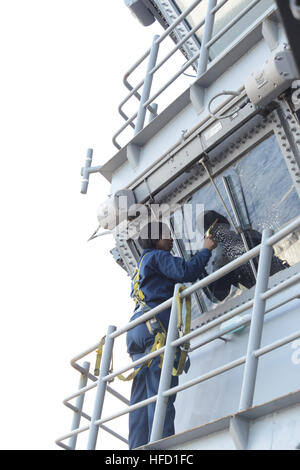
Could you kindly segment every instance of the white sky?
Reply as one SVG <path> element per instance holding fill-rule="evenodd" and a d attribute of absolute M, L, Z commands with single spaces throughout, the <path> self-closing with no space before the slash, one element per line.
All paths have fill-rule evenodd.
<path fill-rule="evenodd" d="M 113 247 L 113 239 L 109 236 L 85 242 L 97 226 L 96 209 L 109 193 L 109 185 L 100 174 L 92 175 L 87 196 L 80 194 L 81 180 L 80 170 L 84 163 L 87 148 L 94 148 L 93 166 L 102 164 L 116 153 L 110 138 L 122 123 L 116 107 L 127 93 L 121 82 L 124 73 L 150 45 L 154 34 L 162 32 L 159 25 L 143 28 L 120 0 L 0 0 L 1 126 L 1 264 L 1 428 L 0 449 L 59 449 L 53 441 L 70 430 L 73 412 L 63 406 L 62 400 L 77 390 L 79 375 L 68 365 L 71 358 L 95 343 L 104 335 L 109 324 L 120 326 L 128 321 L 132 308 L 129 292 L 130 280 L 115 262 L 108 250 Z M 121 448 L 122 444 L 110 437 L 112 448 Z M 123 405 L 117 402 L 114 409 L 122 409 Z M 92 355 L 91 370 L 95 366 Z M 110 447 L 104 440 L 103 448 Z"/>

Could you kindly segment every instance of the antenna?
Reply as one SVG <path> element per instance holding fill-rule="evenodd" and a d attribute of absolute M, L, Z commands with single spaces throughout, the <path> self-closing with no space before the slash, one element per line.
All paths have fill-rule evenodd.
<path fill-rule="evenodd" d="M 85 165 L 86 166 L 81 169 L 81 176 L 84 178 L 82 179 L 81 192 L 82 194 L 86 194 L 87 192 L 89 181 L 89 177 L 91 173 L 95 173 L 100 171 L 101 167 L 101 165 L 93 167 L 91 167 L 93 154 L 93 149 L 88 149 L 87 152 L 86 158 Z"/>

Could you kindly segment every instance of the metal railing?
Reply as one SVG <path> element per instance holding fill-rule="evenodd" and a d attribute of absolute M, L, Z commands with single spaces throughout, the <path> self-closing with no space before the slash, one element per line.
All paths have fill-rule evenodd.
<path fill-rule="evenodd" d="M 245 363 L 239 406 L 239 411 L 252 407 L 256 378 L 256 374 L 259 357 L 272 351 L 300 337 L 300 330 L 261 348 L 261 340 L 265 314 L 291 300 L 296 297 L 291 297 L 266 310 L 266 300 L 296 283 L 300 283 L 300 272 L 272 288 L 268 289 L 268 285 L 271 261 L 273 254 L 272 246 L 300 227 L 300 216 L 275 234 L 269 229 L 263 230 L 262 243 L 220 269 L 183 290 L 180 294 L 182 300 L 200 288 L 206 287 L 212 282 L 222 277 L 255 257 L 259 256 L 257 279 L 253 299 L 182 337 L 178 339 L 176 295 L 180 284 L 175 285 L 174 296 L 135 320 L 118 329 L 114 326 L 108 327 L 98 380 L 90 373 L 87 362 L 81 366 L 76 362 L 98 348 L 98 343 L 74 358 L 71 362 L 72 366 L 81 373 L 79 390 L 64 400 L 64 404 L 72 409 L 75 413 L 71 432 L 56 440 L 56 444 L 66 449 L 74 449 L 76 444 L 76 435 L 89 430 L 88 449 L 95 450 L 99 426 L 123 441 L 128 440 L 103 425 L 109 421 L 152 403 L 156 402 L 155 412 L 150 443 L 161 438 L 166 409 L 165 398 L 223 373 Z M 239 325 L 250 323 L 249 337 L 246 355 L 175 387 L 170 388 L 172 370 L 176 349 L 180 345 L 210 330 L 252 307 L 252 314 L 246 316 Z M 170 307 L 171 311 L 167 339 L 164 347 L 141 358 L 116 371 L 109 372 L 114 341 L 118 337 L 137 325 L 153 317 L 158 313 Z M 108 386 L 108 382 L 118 375 L 157 356 L 164 353 L 164 358 L 159 387 L 157 395 L 131 406 L 126 399 Z M 124 409 L 106 417 L 102 417 L 103 404 L 106 391 L 110 391 L 127 405 Z M 97 386 L 93 415 L 89 416 L 82 412 L 83 401 L 85 393 Z M 225 329 L 215 332 L 196 346 L 198 348 L 235 329 L 237 325 L 227 325 Z M 89 420 L 90 424 L 79 427 L 81 415 Z M 68 401 L 77 397 L 76 406 L 71 405 Z M 88 376 L 95 382 L 91 385 L 86 385 Z M 70 437 L 69 445 L 62 442 Z"/>
<path fill-rule="evenodd" d="M 262 0 L 253 0 L 242 10 L 238 13 L 217 33 L 213 37 L 213 31 L 216 13 L 223 8 L 229 0 L 222 0 L 218 5 L 216 0 L 208 0 L 208 5 L 205 15 L 173 48 L 158 64 L 156 63 L 160 45 L 175 29 L 199 4 L 203 0 L 196 0 L 185 10 L 181 13 L 178 17 L 160 36 L 156 35 L 153 40 L 152 45 L 143 55 L 124 75 L 123 82 L 126 87 L 130 92 L 119 105 L 118 110 L 120 114 L 126 121 L 115 134 L 112 139 L 113 143 L 117 149 L 121 149 L 121 145 L 117 141 L 117 137 L 130 125 L 134 130 L 134 135 L 143 129 L 147 108 L 150 112 L 152 117 L 157 115 L 157 105 L 153 102 L 158 97 L 190 67 L 197 64 L 197 69 L 196 80 L 207 71 L 209 59 L 209 49 L 243 17 Z M 182 48 L 187 41 L 204 25 L 204 30 L 200 49 L 157 91 L 151 96 L 152 81 L 155 74 L 178 50 Z M 129 76 L 138 69 L 138 67 L 148 58 L 148 65 L 145 77 L 135 86 L 131 85 L 128 80 Z M 139 108 L 134 114 L 128 117 L 122 108 L 133 96 L 139 100 Z M 143 86 L 142 95 L 137 91 Z M 136 118 L 136 124 L 133 122 Z"/>

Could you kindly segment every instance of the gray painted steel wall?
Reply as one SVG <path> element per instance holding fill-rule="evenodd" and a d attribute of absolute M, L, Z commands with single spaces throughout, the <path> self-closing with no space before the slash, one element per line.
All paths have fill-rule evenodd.
<path fill-rule="evenodd" d="M 244 365 L 240 366 L 219 376 L 197 385 L 180 393 L 176 398 L 176 432 L 181 432 L 194 427 L 234 413 L 238 410 Z M 297 355 L 300 350 L 300 344 L 295 342 L 294 349 L 290 343 L 260 358 L 258 368 L 256 387 L 254 397 L 254 406 L 300 389 L 300 361 Z M 180 379 L 180 383 L 184 382 L 242 356 L 246 353 L 249 329 L 249 325 L 241 331 L 230 334 L 228 343 L 218 339 L 194 351 L 191 355 L 191 367 L 187 375 L 183 374 Z M 262 346 L 266 345 L 299 329 L 300 321 L 300 299 L 295 299 L 265 315 Z M 288 296 L 299 295 L 299 284 L 276 296 L 276 304 Z"/>

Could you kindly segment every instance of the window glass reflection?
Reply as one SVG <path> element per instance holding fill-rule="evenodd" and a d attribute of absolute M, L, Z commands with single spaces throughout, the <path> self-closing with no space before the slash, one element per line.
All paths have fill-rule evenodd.
<path fill-rule="evenodd" d="M 212 231 L 212 235 L 218 239 L 218 246 L 214 251 L 207 267 L 208 274 L 218 269 L 242 254 L 260 243 L 263 228 L 270 228 L 274 231 L 285 225 L 300 214 L 300 201 L 281 153 L 276 137 L 273 135 L 263 141 L 237 162 L 214 179 L 216 185 L 222 197 L 230 216 L 236 227 L 241 226 L 243 236 L 236 232 L 226 211 L 212 184 L 207 184 L 193 195 L 190 201 L 193 216 L 187 221 L 183 238 L 180 243 L 185 258 L 189 259 L 197 250 L 201 249 L 201 241 L 197 247 L 193 242 L 195 230 L 200 230 L 202 237 L 197 237 L 202 241 L 205 232 L 215 220 L 219 219 Z M 220 283 L 211 286 L 210 290 L 204 290 L 201 294 L 207 309 L 231 296 L 239 295 L 243 290 L 251 288 L 255 283 L 255 274 L 258 260 L 254 259 L 252 265 L 248 263 L 222 278 Z M 300 233 L 298 229 L 275 246 L 271 269 L 271 275 L 300 262 Z M 204 210 L 210 213 L 204 217 L 204 227 L 201 228 L 196 216 L 196 207 L 199 203 L 204 205 Z"/>

